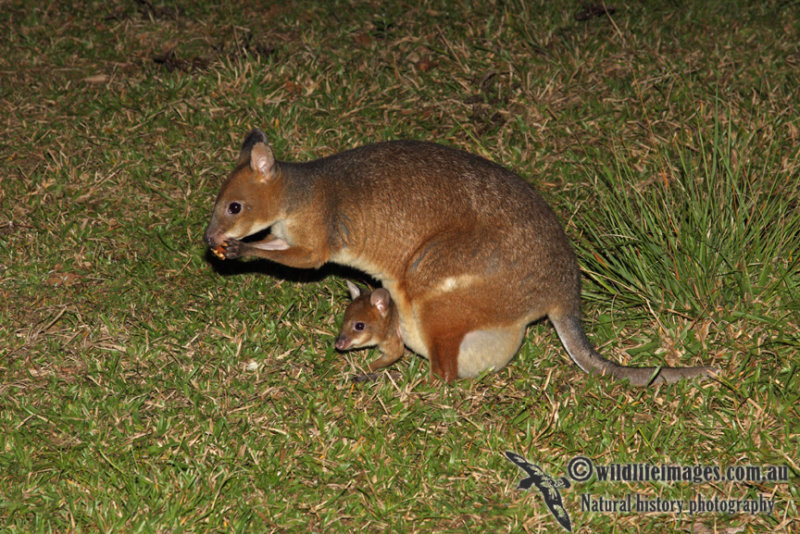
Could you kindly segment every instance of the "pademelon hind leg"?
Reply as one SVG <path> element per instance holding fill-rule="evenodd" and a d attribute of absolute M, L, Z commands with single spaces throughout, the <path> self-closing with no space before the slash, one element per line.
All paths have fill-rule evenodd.
<path fill-rule="evenodd" d="M 499 299 L 497 290 L 472 281 L 455 280 L 452 287 L 443 284 L 418 306 L 415 318 L 430 361 L 432 374 L 449 381 L 459 378 L 474 377 L 489 369 L 499 370 L 510 361 L 522 343 L 526 325 L 516 301 Z M 499 310 L 496 302 L 506 303 Z"/>
<path fill-rule="evenodd" d="M 458 378 L 467 378 L 476 376 L 487 370 L 499 370 L 506 366 L 520 348 L 524 337 L 525 327 L 513 326 L 481 329 L 468 332 L 464 337 L 459 347 L 458 366 Z"/>

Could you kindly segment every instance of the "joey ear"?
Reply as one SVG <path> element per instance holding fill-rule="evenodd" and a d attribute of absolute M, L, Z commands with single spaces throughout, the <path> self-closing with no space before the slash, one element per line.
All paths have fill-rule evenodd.
<path fill-rule="evenodd" d="M 370 297 L 370 301 L 371 305 L 375 307 L 383 317 L 388 313 L 389 306 L 391 303 L 391 298 L 388 290 L 383 288 L 379 288 L 372 292 Z"/>
<path fill-rule="evenodd" d="M 350 292 L 351 299 L 354 300 L 358 298 L 361 294 L 361 289 L 355 284 L 348 280 L 346 282 L 348 288 Z"/>
<path fill-rule="evenodd" d="M 250 162 L 252 148 L 258 143 L 262 143 L 268 145 L 268 140 L 264 132 L 257 128 L 253 128 L 246 136 L 243 142 L 238 159 L 237 166 Z"/>

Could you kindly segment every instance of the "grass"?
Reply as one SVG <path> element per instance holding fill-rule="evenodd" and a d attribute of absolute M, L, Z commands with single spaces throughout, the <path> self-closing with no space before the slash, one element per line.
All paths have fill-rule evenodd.
<path fill-rule="evenodd" d="M 598 462 L 726 466 L 783 465 L 790 469 L 788 483 L 575 482 L 561 493 L 575 531 L 795 532 L 798 528 L 799 268 L 798 77 L 800 26 L 795 2 L 619 4 L 613 14 L 594 16 L 582 2 L 296 2 L 288 4 L 119 2 L 5 3 L 0 13 L 0 114 L 2 118 L 0 224 L 0 523 L 6 531 L 336 531 L 347 530 L 548 532 L 558 528 L 538 492 L 515 491 L 522 474 L 502 454 L 512 449 L 557 478 L 579 454 Z M 353 384 L 348 379 L 371 361 L 367 353 L 336 354 L 332 341 L 347 300 L 342 269 L 303 274 L 260 262 L 216 263 L 199 241 L 220 181 L 231 168 L 245 131 L 262 126 L 282 159 L 305 160 L 385 138 L 431 139 L 483 155 L 515 169 L 541 191 L 563 220 L 585 271 L 585 316 L 591 339 L 607 357 L 634 364 L 714 364 L 723 370 L 719 381 L 640 390 L 587 377 L 571 364 L 547 321 L 532 326 L 519 356 L 500 373 L 448 386 L 426 384 L 427 361 L 408 355 L 375 383 Z M 618 498 L 635 493 L 651 498 L 776 498 L 773 514 L 647 514 L 582 512 L 580 494 Z"/>

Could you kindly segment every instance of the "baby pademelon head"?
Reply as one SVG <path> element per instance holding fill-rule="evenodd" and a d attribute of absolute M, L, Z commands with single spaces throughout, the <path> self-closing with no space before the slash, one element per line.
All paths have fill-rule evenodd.
<path fill-rule="evenodd" d="M 268 143 L 265 134 L 260 130 L 254 129 L 245 137 L 236 168 L 228 177 L 221 187 L 216 200 L 211 219 L 204 233 L 204 239 L 207 245 L 212 248 L 223 244 L 228 240 L 238 240 L 266 229 L 282 216 L 280 212 L 282 204 L 282 179 L 271 148 Z"/>
<path fill-rule="evenodd" d="M 366 292 L 351 282 L 347 281 L 352 301 L 346 310 L 340 332 L 336 340 L 335 345 L 338 350 L 348 350 L 377 345 L 384 341 L 393 310 L 390 294 L 386 289 L 380 288 L 370 292 Z"/>

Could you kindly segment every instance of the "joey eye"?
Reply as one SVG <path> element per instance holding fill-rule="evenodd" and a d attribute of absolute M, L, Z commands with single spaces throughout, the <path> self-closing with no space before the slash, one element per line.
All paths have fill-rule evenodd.
<path fill-rule="evenodd" d="M 235 215 L 239 213 L 240 213 L 242 207 L 240 203 L 238 202 L 231 202 L 228 207 L 227 210 L 229 214 Z"/>
<path fill-rule="evenodd" d="M 354 329 L 357 331 L 363 331 L 365 328 L 365 323 L 361 322 L 356 322 L 354 325 Z"/>

